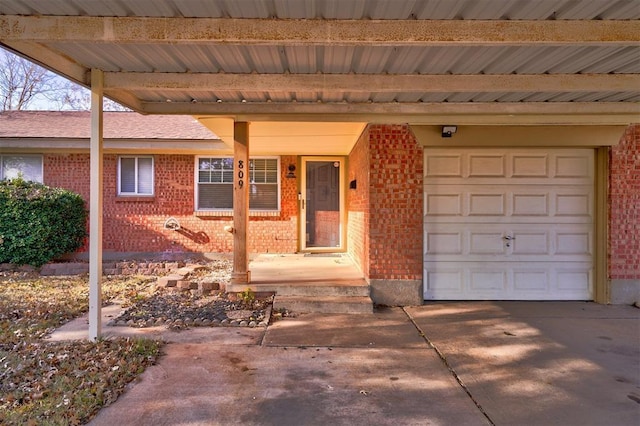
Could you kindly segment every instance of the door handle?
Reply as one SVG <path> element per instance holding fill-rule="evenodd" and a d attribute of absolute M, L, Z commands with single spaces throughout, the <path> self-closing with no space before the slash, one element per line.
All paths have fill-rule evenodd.
<path fill-rule="evenodd" d="M 306 209 L 305 208 L 305 201 L 303 198 L 301 201 L 302 204 L 301 205 L 302 210 Z"/>
<path fill-rule="evenodd" d="M 511 247 L 511 241 L 515 240 L 515 237 L 514 237 L 510 235 L 507 235 L 503 237 L 503 241 L 504 239 L 506 242 L 505 246 L 507 247 Z"/>

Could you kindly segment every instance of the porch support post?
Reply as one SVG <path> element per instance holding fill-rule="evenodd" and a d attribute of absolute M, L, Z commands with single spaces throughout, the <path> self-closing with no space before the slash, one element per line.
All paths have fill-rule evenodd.
<path fill-rule="evenodd" d="M 247 233 L 249 214 L 249 122 L 234 122 L 234 174 L 233 213 L 234 223 L 233 227 L 234 243 L 234 255 L 233 270 L 231 278 L 231 283 L 236 284 L 249 284 L 250 280 L 250 273 L 248 269 L 248 256 Z"/>
<path fill-rule="evenodd" d="M 101 335 L 101 316 L 102 294 L 101 284 L 102 280 L 102 256 L 103 186 L 103 71 L 96 69 L 91 69 L 91 126 L 90 149 L 90 211 L 89 218 L 90 224 L 89 247 L 89 283 L 90 287 L 89 300 L 89 340 L 96 341 Z"/>

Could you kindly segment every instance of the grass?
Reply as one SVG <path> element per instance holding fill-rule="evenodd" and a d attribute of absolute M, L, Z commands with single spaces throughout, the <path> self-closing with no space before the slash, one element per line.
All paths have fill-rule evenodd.
<path fill-rule="evenodd" d="M 86 277 L 46 278 L 23 277 L 14 274 L 0 277 L 0 425 L 74 425 L 87 423 L 100 408 L 110 404 L 124 391 L 125 387 L 155 361 L 160 349 L 160 341 L 122 338 L 96 341 L 49 342 L 42 339 L 57 327 L 88 311 L 88 282 Z M 134 303 L 146 294 L 148 281 L 138 278 L 119 278 L 103 282 L 103 293 L 105 302 L 117 300 L 124 305 Z"/>

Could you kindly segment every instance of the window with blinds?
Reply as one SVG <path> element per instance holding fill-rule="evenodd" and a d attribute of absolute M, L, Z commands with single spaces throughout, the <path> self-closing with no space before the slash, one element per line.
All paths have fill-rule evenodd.
<path fill-rule="evenodd" d="M 232 157 L 197 157 L 197 210 L 233 210 L 234 161 Z M 250 210 L 278 211 L 280 207 L 279 185 L 280 177 L 279 157 L 272 158 L 254 158 L 249 160 L 249 202 Z"/>
<path fill-rule="evenodd" d="M 154 181 L 154 170 L 153 157 L 147 156 L 120 156 L 118 164 L 118 195 L 124 195 L 149 196 L 153 195 Z"/>
<path fill-rule="evenodd" d="M 31 181 L 41 183 L 43 183 L 43 157 L 40 155 L 0 155 L 0 180 L 7 179 L 7 180 L 14 179 L 19 177 L 26 181 Z"/>

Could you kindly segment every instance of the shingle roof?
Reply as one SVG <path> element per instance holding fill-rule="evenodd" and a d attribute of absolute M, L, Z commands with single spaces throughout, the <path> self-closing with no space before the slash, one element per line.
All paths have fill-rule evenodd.
<path fill-rule="evenodd" d="M 191 116 L 171 115 L 142 115 L 135 112 L 104 112 L 104 125 L 103 138 L 108 139 L 155 139 L 208 140 L 219 138 Z M 0 113 L 0 138 L 90 138 L 90 112 L 66 111 L 9 111 Z"/>

